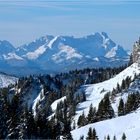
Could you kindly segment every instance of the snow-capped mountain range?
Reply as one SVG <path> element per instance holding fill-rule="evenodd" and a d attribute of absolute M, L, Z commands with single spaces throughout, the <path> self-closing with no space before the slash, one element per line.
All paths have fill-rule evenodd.
<path fill-rule="evenodd" d="M 76 38 L 72 36 L 57 36 L 47 35 L 36 40 L 28 44 L 23 45 L 17 48 L 16 48 L 6 41 L 0 41 L 0 71 L 5 72 L 9 74 L 20 75 L 24 75 L 44 73 L 51 73 L 64 72 L 69 70 L 78 69 L 89 67 L 99 67 L 116 66 L 121 65 L 127 62 L 128 60 L 128 53 L 122 47 L 111 40 L 105 32 L 101 32 L 103 33 L 97 33 L 83 37 L 79 38 Z"/>

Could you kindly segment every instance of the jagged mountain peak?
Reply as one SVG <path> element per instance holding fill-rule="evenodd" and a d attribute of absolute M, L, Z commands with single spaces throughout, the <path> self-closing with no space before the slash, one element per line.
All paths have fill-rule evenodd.
<path fill-rule="evenodd" d="M 119 45 L 118 45 L 108 37 L 107 33 L 103 32 L 100 33 L 96 32 L 96 33 L 88 35 L 83 37 L 65 36 L 60 36 L 46 35 L 39 38 L 27 44 L 26 44 L 14 49 L 2 49 L 0 50 L 3 55 L 1 56 L 2 60 L 2 64 L 4 63 L 5 66 L 2 68 L 0 68 L 3 72 L 3 68 L 6 67 L 14 69 L 12 72 L 15 71 L 14 74 L 16 74 L 18 69 L 25 68 L 29 70 L 25 71 L 30 74 L 44 73 L 48 73 L 48 71 L 58 72 L 62 71 L 62 72 L 71 70 L 75 69 L 79 69 L 87 67 L 101 67 L 114 66 L 126 63 L 128 60 L 128 55 L 126 51 Z M 12 45 L 8 45 L 8 43 L 3 43 L 9 46 L 13 48 Z M 24 75 L 24 73 L 21 69 L 21 75 Z M 97 62 L 97 59 L 94 58 L 99 58 Z"/>
<path fill-rule="evenodd" d="M 6 54 L 15 50 L 15 47 L 9 42 L 5 40 L 0 40 L 0 53 L 2 54 Z"/>

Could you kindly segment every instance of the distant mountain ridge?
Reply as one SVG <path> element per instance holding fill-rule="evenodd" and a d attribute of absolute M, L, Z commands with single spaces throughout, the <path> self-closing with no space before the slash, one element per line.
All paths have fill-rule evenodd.
<path fill-rule="evenodd" d="M 57 36 L 47 35 L 38 39 L 34 40 L 34 41 L 28 44 L 23 45 L 17 48 L 16 48 L 7 41 L 0 41 L 0 71 L 5 72 L 9 74 L 14 74 L 20 76 L 32 74 L 47 73 L 51 73 L 64 72 L 69 70 L 78 69 L 89 67 L 99 67 L 118 66 L 124 64 L 128 62 L 128 54 L 126 50 L 124 50 L 122 46 L 118 45 L 108 37 L 107 33 L 103 32 L 101 33 L 97 33 L 89 35 L 84 37 L 78 38 L 76 38 L 72 36 Z"/>

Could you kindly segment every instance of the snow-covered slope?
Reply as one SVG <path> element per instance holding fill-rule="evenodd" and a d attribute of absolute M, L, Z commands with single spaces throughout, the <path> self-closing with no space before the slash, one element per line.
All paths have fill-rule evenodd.
<path fill-rule="evenodd" d="M 101 100 L 104 96 L 104 95 L 110 91 L 111 91 L 117 87 L 117 84 L 121 85 L 121 84 L 124 78 L 125 80 L 127 76 L 131 77 L 131 79 L 133 79 L 136 73 L 137 76 L 140 72 L 139 68 L 137 63 L 135 63 L 117 75 L 115 77 L 103 82 L 97 84 L 89 85 L 85 85 L 79 90 L 84 90 L 86 94 L 87 100 L 86 102 L 80 103 L 77 107 L 77 113 L 76 111 L 77 115 L 75 117 L 77 120 L 80 114 L 81 115 L 83 111 L 84 111 L 87 116 L 89 109 L 91 103 L 92 103 L 94 107 L 98 107 L 98 105 Z M 114 109 L 116 108 L 114 104 Z M 80 109 L 83 108 L 82 110 Z"/>
<path fill-rule="evenodd" d="M 78 104 L 75 118 L 76 122 L 78 118 L 81 114 L 82 116 L 83 110 L 86 116 L 87 115 L 89 110 L 89 108 L 91 104 L 92 103 L 94 107 L 98 107 L 98 105 L 101 100 L 104 96 L 105 94 L 111 91 L 117 87 L 117 84 L 121 85 L 123 80 L 124 78 L 124 80 L 129 76 L 133 81 L 134 76 L 140 74 L 140 70 L 137 63 L 135 63 L 130 66 L 114 77 L 106 81 L 100 83 L 87 85 L 82 86 L 77 93 L 84 91 L 86 95 L 86 101 Z M 64 97 L 63 97 L 58 100 L 56 100 L 53 104 L 60 102 L 62 99 L 62 102 Z M 117 100 L 116 103 L 113 104 L 114 109 L 116 109 L 116 105 L 118 105 L 118 104 Z M 53 110 L 55 110 L 56 105 L 53 105 Z M 119 97 L 118 100 L 119 102 Z"/>
<path fill-rule="evenodd" d="M 5 41 L 6 42 L 0 42 L 0 51 L 1 53 L 0 58 L 1 56 L 0 65 L 0 71 L 5 72 L 5 71 L 10 74 L 20 75 L 44 73 L 54 73 L 63 72 L 75 69 L 80 69 L 88 67 L 97 67 L 118 66 L 128 62 L 128 55 L 126 51 L 119 45 L 118 45 L 110 39 L 106 33 L 102 32 L 103 33 L 97 33 L 83 37 L 79 38 L 77 38 L 70 36 L 55 36 L 47 35 L 36 40 L 28 44 L 23 45 L 17 48 L 13 48 L 11 44 Z M 26 73 L 24 73 L 23 68 L 24 68 Z"/>
<path fill-rule="evenodd" d="M 112 139 L 115 134 L 119 140 L 122 135 L 124 131 L 125 132 L 127 136 L 128 140 L 135 140 L 139 138 L 140 140 L 140 135 L 139 133 L 140 127 L 137 125 L 140 120 L 139 119 L 140 112 L 139 110 L 135 113 L 134 113 L 121 117 L 116 118 L 109 120 L 104 121 L 95 123 L 75 130 L 73 131 L 72 132 L 74 139 L 79 139 L 80 136 L 84 134 L 86 139 L 86 137 L 89 127 L 94 127 L 97 129 L 97 133 L 100 139 L 103 140 L 105 135 L 107 135 L 109 134 Z M 131 79 L 133 79 L 135 75 L 139 75 L 140 74 L 140 70 L 137 63 L 134 63 L 134 64 L 127 68 L 119 74 L 115 76 L 115 77 L 103 82 L 96 84 L 91 85 L 87 85 L 83 86 L 83 89 L 80 89 L 85 91 L 87 99 L 88 100 L 84 102 L 79 104 L 77 107 L 76 115 L 74 118 L 74 119 L 77 123 L 78 117 L 84 112 L 87 116 L 89 109 L 91 102 L 95 108 L 96 107 L 97 108 L 99 103 L 106 93 L 113 90 L 113 88 L 116 88 L 118 83 L 120 86 L 124 78 L 125 80 L 127 76 L 131 77 Z M 120 98 L 122 98 L 125 100 L 129 93 L 130 92 L 127 92 L 123 94 L 120 93 L 115 99 L 115 102 L 112 103 L 113 108 L 116 113 L 119 102 Z M 121 123 L 121 127 L 120 125 Z"/>
<path fill-rule="evenodd" d="M 14 77 L 10 76 L 0 73 L 0 88 L 7 87 L 8 85 L 16 83 L 16 82 L 18 79 Z"/>
<path fill-rule="evenodd" d="M 57 107 L 57 104 L 61 102 L 62 101 L 63 102 L 66 98 L 66 96 L 63 97 L 53 102 L 51 106 L 53 112 L 54 111 L 55 111 Z"/>
<path fill-rule="evenodd" d="M 97 130 L 97 134 L 99 137 L 99 139 L 103 140 L 105 135 L 110 135 L 112 139 L 115 134 L 119 140 L 122 135 L 124 131 L 125 132 L 127 136 L 128 140 L 135 140 L 139 138 L 140 138 L 140 136 L 139 132 L 140 128 L 139 125 L 137 125 L 140 120 L 139 117 L 140 113 L 139 109 L 137 112 L 121 117 L 117 117 L 117 110 L 120 99 L 121 98 L 125 101 L 129 94 L 130 93 L 134 90 L 136 91 L 139 90 L 139 79 L 131 83 L 129 89 L 122 94 L 123 93 L 118 93 L 113 102 L 112 100 L 112 106 L 115 112 L 116 116 L 116 118 L 109 120 L 99 122 L 92 124 L 79 128 L 76 125 L 76 129 L 72 131 L 73 138 L 77 140 L 83 135 L 86 137 L 88 132 L 89 127 L 95 127 Z M 103 98 L 106 93 L 110 92 L 117 87 L 117 84 L 121 85 L 123 80 L 124 80 L 128 77 L 131 77 L 131 80 L 133 80 L 135 76 L 140 74 L 140 70 L 137 63 L 135 63 L 130 66 L 114 77 L 110 79 L 100 83 L 95 84 L 85 85 L 79 89 L 76 93 L 76 94 L 80 93 L 84 91 L 86 95 L 86 101 L 78 104 L 76 108 L 76 114 L 73 118 L 73 122 L 77 123 L 79 117 L 84 111 L 85 116 L 87 116 L 89 111 L 90 106 L 92 103 L 93 107 L 99 108 L 98 107 L 99 103 Z M 55 104 L 57 103 L 64 99 L 65 97 L 60 98 L 62 99 L 57 100 L 52 104 L 53 110 L 54 112 L 55 110 L 57 105 Z"/>
<path fill-rule="evenodd" d="M 87 125 L 78 129 L 76 129 L 71 132 L 74 140 L 79 140 L 80 136 L 84 135 L 85 140 L 86 139 L 88 131 L 90 127 L 95 128 L 98 136 L 99 140 L 104 140 L 105 136 L 107 137 L 108 133 L 110 137 L 110 139 L 113 139 L 114 135 L 115 135 L 118 140 L 121 140 L 122 134 L 125 133 L 127 137 L 127 140 L 140 140 L 140 132 L 139 134 L 140 128 L 140 124 L 139 126 L 140 120 L 140 110 L 139 110 L 135 112 L 127 115 L 125 116 L 118 117 L 113 119 L 103 121 L 92 124 Z"/>

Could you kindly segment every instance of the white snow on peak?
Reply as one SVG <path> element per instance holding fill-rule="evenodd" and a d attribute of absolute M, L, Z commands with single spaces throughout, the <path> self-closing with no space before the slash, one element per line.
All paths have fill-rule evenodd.
<path fill-rule="evenodd" d="M 28 59 L 33 60 L 37 59 L 41 55 L 47 50 L 47 48 L 52 48 L 53 43 L 57 40 L 58 37 L 56 36 L 54 39 L 51 40 L 49 43 L 48 42 L 45 44 L 36 49 L 34 52 L 28 52 L 26 55 L 23 56 L 28 58 Z M 48 43 L 48 44 L 47 44 Z"/>
<path fill-rule="evenodd" d="M 51 40 L 47 46 L 50 48 L 52 48 L 53 43 L 57 40 L 58 36 L 55 37 Z"/>
<path fill-rule="evenodd" d="M 25 55 L 24 56 L 31 60 L 35 60 L 36 59 L 45 52 L 47 48 L 45 47 L 47 46 L 43 45 L 41 46 L 33 52 L 29 52 Z"/>
<path fill-rule="evenodd" d="M 109 38 L 106 38 L 102 33 L 101 35 L 103 39 L 103 43 L 102 46 L 106 49 L 108 44 L 107 44 L 109 40 Z"/>
<path fill-rule="evenodd" d="M 117 49 L 119 48 L 117 46 L 113 48 L 108 52 L 107 53 L 105 56 L 106 58 L 110 58 L 115 57 Z"/>
<path fill-rule="evenodd" d="M 62 57 L 63 59 L 63 57 L 67 60 L 74 58 L 79 58 L 80 60 L 83 56 L 77 53 L 75 49 L 67 45 L 63 45 L 59 47 L 59 49 L 60 51 L 52 56 L 52 60 L 57 61 L 59 61 L 61 59 L 63 61 Z"/>
<path fill-rule="evenodd" d="M 14 53 L 8 53 L 7 55 L 3 55 L 4 57 L 4 59 L 8 60 L 12 59 L 21 60 L 25 60 L 23 58 Z"/>

